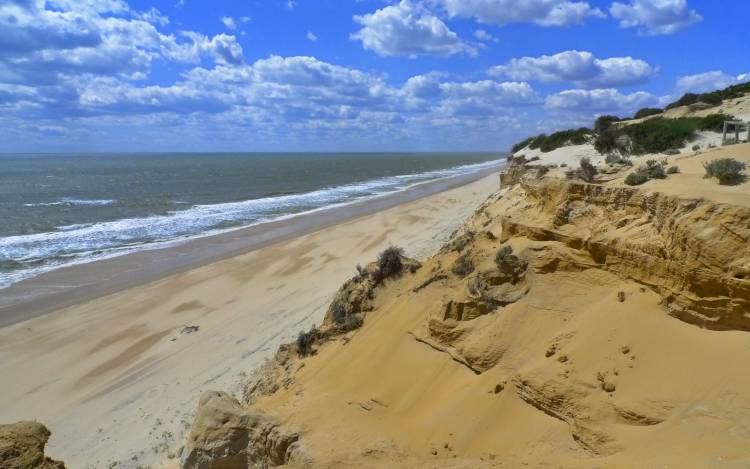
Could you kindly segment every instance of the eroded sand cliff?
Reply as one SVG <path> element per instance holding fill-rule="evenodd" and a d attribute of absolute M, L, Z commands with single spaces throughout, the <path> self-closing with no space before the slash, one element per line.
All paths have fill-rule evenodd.
<path fill-rule="evenodd" d="M 242 404 L 225 395 L 206 394 L 181 462 L 184 468 L 296 466 L 341 467 L 514 467 L 521 464 L 573 467 L 633 467 L 646 461 L 653 467 L 748 467 L 750 431 L 750 257 L 750 208 L 733 200 L 750 200 L 747 184 L 727 189 L 727 197 L 695 197 L 696 185 L 675 191 L 680 181 L 691 181 L 691 160 L 684 161 L 684 174 L 637 189 L 625 187 L 614 176 L 609 184 L 597 185 L 520 171 L 513 186 L 501 190 L 480 207 L 470 222 L 434 257 L 392 279 L 380 280 L 374 263 L 345 285 L 331 306 L 323 326 L 310 338 L 311 356 L 300 357 L 294 344 L 285 347 L 250 382 Z M 750 146 L 741 144 L 730 151 L 747 161 Z M 363 326 L 350 330 L 348 318 L 364 319 Z M 220 457 L 210 457 L 217 444 L 223 449 Z M 214 416 L 233 408 L 225 419 Z M 208 426 L 200 415 L 213 415 Z"/>

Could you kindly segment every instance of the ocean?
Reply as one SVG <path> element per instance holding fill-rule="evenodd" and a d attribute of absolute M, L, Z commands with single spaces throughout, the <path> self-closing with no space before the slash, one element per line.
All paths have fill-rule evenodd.
<path fill-rule="evenodd" d="M 421 183 L 498 169 L 506 157 L 502 154 L 443 153 L 439 154 L 403 153 L 373 154 L 188 154 L 115 154 L 55 155 L 40 154 L 0 155 L 0 289 L 49 270 L 179 242 L 189 239 L 402 191 Z"/>

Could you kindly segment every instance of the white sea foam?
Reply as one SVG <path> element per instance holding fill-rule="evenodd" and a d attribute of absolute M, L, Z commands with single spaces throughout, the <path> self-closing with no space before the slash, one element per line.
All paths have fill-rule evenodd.
<path fill-rule="evenodd" d="M 163 215 L 124 219 L 92 224 L 77 224 L 58 227 L 56 231 L 0 238 L 0 288 L 53 269 L 121 255 L 138 250 L 160 247 L 166 244 L 295 215 L 404 190 L 422 182 L 486 171 L 498 167 L 502 161 L 498 160 L 415 174 L 392 176 L 304 193 L 268 197 L 244 201 L 205 205 L 197 205 Z M 104 205 L 116 202 L 111 200 L 60 199 L 50 205 L 77 204 Z M 4 268 L 2 264 L 14 264 L 16 268 Z"/>
<path fill-rule="evenodd" d="M 80 199 L 64 197 L 52 202 L 29 203 L 23 205 L 28 207 L 41 206 L 73 206 L 77 205 L 88 206 L 102 206 L 114 204 L 117 201 L 110 199 Z"/>

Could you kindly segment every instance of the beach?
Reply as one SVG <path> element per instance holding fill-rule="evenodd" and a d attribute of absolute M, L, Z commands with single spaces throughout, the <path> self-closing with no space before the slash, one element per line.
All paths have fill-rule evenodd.
<path fill-rule="evenodd" d="M 356 272 L 355 266 L 373 261 L 384 248 L 394 244 L 404 248 L 407 255 L 422 259 L 432 255 L 497 187 L 497 176 L 493 174 L 471 182 L 463 179 L 433 183 L 432 189 L 390 199 L 383 197 L 358 209 L 312 214 L 303 229 L 284 224 L 268 232 L 256 243 L 240 239 L 248 233 L 239 229 L 218 237 L 201 238 L 188 247 L 175 247 L 166 268 L 142 271 L 129 269 L 133 265 L 149 265 L 148 259 L 164 259 L 164 253 L 154 250 L 107 260 L 103 267 L 95 263 L 73 267 L 75 275 L 55 271 L 32 280 L 53 287 L 56 280 L 75 279 L 67 289 L 59 283 L 49 290 L 60 297 L 42 295 L 38 302 L 24 303 L 16 297 L 14 305 L 3 312 L 13 315 L 13 324 L 0 328 L 0 368 L 5 384 L 0 400 L 0 421 L 43 420 L 53 433 L 47 449 L 65 460 L 72 467 L 106 467 L 111 461 L 127 461 L 134 467 L 159 461 L 180 449 L 201 392 L 211 389 L 229 390 L 238 395 L 249 373 L 274 353 L 280 344 L 292 341 L 298 332 L 320 322 L 335 290 Z M 54 302 L 69 303 L 63 309 L 54 309 Z"/>

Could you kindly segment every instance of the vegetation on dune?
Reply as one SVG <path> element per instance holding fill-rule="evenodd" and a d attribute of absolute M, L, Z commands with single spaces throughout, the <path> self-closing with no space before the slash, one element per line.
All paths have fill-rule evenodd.
<path fill-rule="evenodd" d="M 299 356 L 304 357 L 312 354 L 313 350 L 313 346 L 315 342 L 318 338 L 319 332 L 317 328 L 314 326 L 307 332 L 301 331 L 298 336 L 295 343 L 297 352 Z"/>
<path fill-rule="evenodd" d="M 716 159 L 704 164 L 705 172 L 704 178 L 717 178 L 720 184 L 724 185 L 735 184 L 743 181 L 746 177 L 742 173 L 746 168 L 746 164 L 738 161 L 733 158 L 724 158 L 720 159 Z"/>
<path fill-rule="evenodd" d="M 694 93 L 687 93 L 676 101 L 666 106 L 666 109 L 670 109 L 681 106 L 686 106 L 700 102 L 715 105 L 719 105 L 724 100 L 733 99 L 741 97 L 745 94 L 750 92 L 750 82 L 731 86 L 730 86 L 721 90 L 705 93 L 698 94 Z"/>
<path fill-rule="evenodd" d="M 601 133 L 609 129 L 613 124 L 622 120 L 622 119 L 617 116 L 613 115 L 602 115 L 597 118 L 594 124 L 594 132 Z"/>
<path fill-rule="evenodd" d="M 680 172 L 679 167 L 676 166 L 672 166 L 668 168 L 666 172 L 668 174 L 676 174 Z"/>
<path fill-rule="evenodd" d="M 663 113 L 663 110 L 659 108 L 642 108 L 636 112 L 633 118 L 636 119 L 641 119 L 646 117 Z"/>
<path fill-rule="evenodd" d="M 378 281 L 382 281 L 388 278 L 400 275 L 403 269 L 403 265 L 401 259 L 403 255 L 403 249 L 394 246 L 392 246 L 385 249 L 379 256 L 377 261 L 378 269 Z"/>
<path fill-rule="evenodd" d="M 641 166 L 627 176 L 625 180 L 625 184 L 633 186 L 636 185 L 640 185 L 652 179 L 663 179 L 667 177 L 667 173 L 664 168 L 667 164 L 666 161 L 658 162 L 655 160 L 647 160 L 645 166 Z"/>
<path fill-rule="evenodd" d="M 468 256 L 468 253 L 464 253 L 456 259 L 452 267 L 452 272 L 458 276 L 463 277 L 474 271 L 474 266 L 471 260 Z"/>
<path fill-rule="evenodd" d="M 577 129 L 573 129 L 556 132 L 549 135 L 543 134 L 530 137 L 514 145 L 512 148 L 513 153 L 517 152 L 528 146 L 531 149 L 539 149 L 545 153 L 549 152 L 558 148 L 570 145 L 579 145 L 587 143 L 593 135 L 592 130 L 587 128 L 581 128 Z"/>
<path fill-rule="evenodd" d="M 639 123 L 625 126 L 617 130 L 618 135 L 626 135 L 630 137 L 632 142 L 632 152 L 636 154 L 661 153 L 681 148 L 689 141 L 695 138 L 695 133 L 700 130 L 709 131 L 721 131 L 725 120 L 733 120 L 732 116 L 721 114 L 713 114 L 705 117 L 689 117 L 673 119 L 655 118 Z"/>
<path fill-rule="evenodd" d="M 616 153 L 610 153 L 606 155 L 605 160 L 606 163 L 612 165 L 617 165 L 632 166 L 632 162 L 628 159 Z"/>

